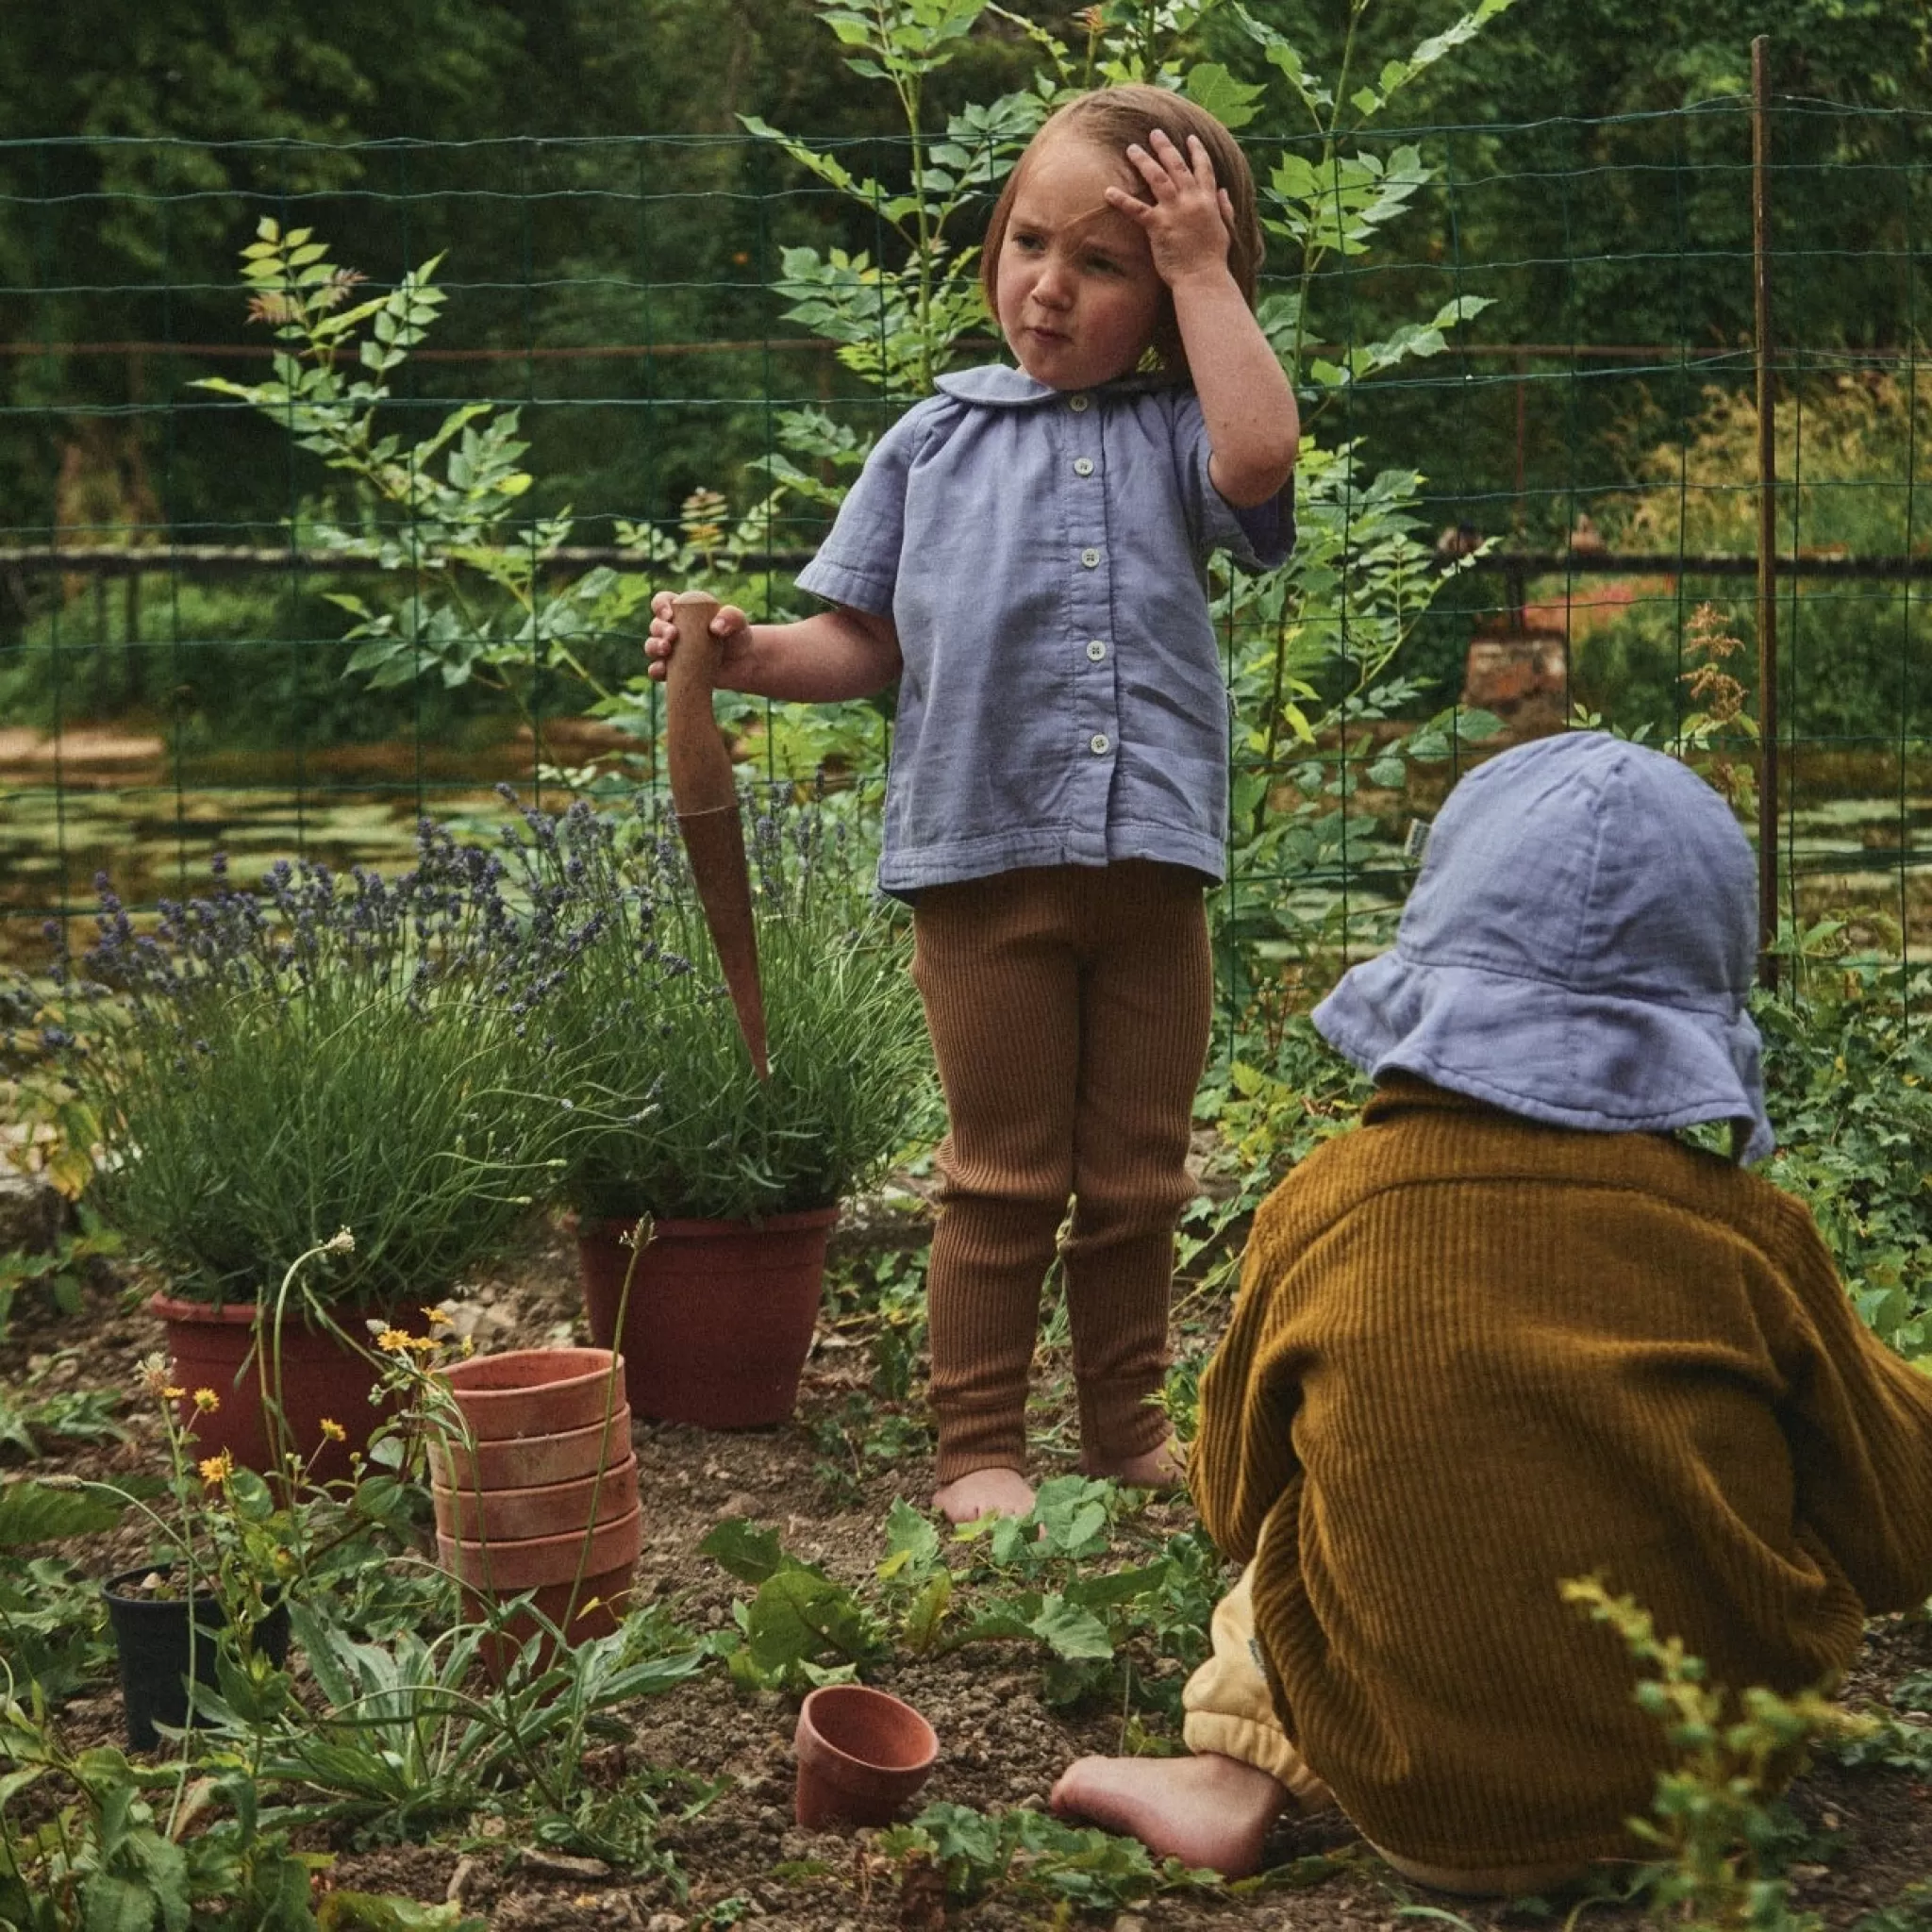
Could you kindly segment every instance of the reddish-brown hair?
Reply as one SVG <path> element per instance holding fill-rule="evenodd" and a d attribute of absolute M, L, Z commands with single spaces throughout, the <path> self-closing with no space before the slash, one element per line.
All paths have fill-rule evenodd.
<path fill-rule="evenodd" d="M 988 309 L 997 322 L 997 275 L 1014 202 L 1031 159 L 1050 141 L 1065 137 L 1086 141 L 1120 156 L 1128 183 L 1143 201 L 1152 197 L 1124 157 L 1129 142 L 1149 148 L 1151 132 L 1160 128 L 1187 155 L 1189 136 L 1198 136 L 1210 158 L 1218 185 L 1226 192 L 1233 210 L 1227 266 L 1251 310 L 1256 305 L 1258 275 L 1265 255 L 1254 180 L 1243 152 L 1228 129 L 1211 113 L 1169 90 L 1138 83 L 1093 91 L 1066 103 L 1043 123 L 1008 175 L 989 221 L 979 264 L 981 286 Z M 1184 378 L 1188 368 L 1170 300 L 1165 300 L 1152 343 L 1163 368 Z"/>

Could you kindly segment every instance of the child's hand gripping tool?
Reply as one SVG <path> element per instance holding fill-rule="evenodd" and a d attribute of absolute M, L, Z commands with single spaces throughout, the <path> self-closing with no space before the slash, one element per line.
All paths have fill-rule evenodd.
<path fill-rule="evenodd" d="M 673 804 L 703 909 L 745 1041 L 760 1080 L 769 1079 L 766 1028 L 741 809 L 730 756 L 713 715 L 712 697 L 719 646 L 708 626 L 720 608 L 717 600 L 701 591 L 685 591 L 672 601 L 677 641 L 666 671 L 666 756 Z"/>

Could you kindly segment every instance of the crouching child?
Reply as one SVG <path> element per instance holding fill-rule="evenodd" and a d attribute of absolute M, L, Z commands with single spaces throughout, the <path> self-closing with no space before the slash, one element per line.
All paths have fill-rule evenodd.
<path fill-rule="evenodd" d="M 1624 1647 L 1559 1597 L 1562 1580 L 1594 1574 L 1636 1600 L 1731 1689 L 1831 1686 L 1855 1657 L 1868 1614 L 1917 1606 L 1932 1593 L 1932 1381 L 1886 1349 L 1857 1320 L 1807 1208 L 1741 1167 L 1770 1154 L 1756 1028 L 1745 1009 L 1757 935 L 1754 856 L 1725 805 L 1691 772 L 1658 753 L 1587 732 L 1515 748 L 1463 778 L 1438 819 L 1393 950 L 1351 971 L 1313 1016 L 1326 1041 L 1377 1081 L 1359 1126 L 1320 1148 L 1274 1191 L 1256 1220 L 1233 1323 L 1205 1377 L 1190 1482 L 1209 1533 L 1245 1573 L 1214 1617 L 1212 1656 L 1187 1686 L 1186 1759 L 1079 1759 L 1055 1788 L 1053 1806 L 1234 1875 L 1254 1868 L 1279 1814 L 1335 1803 L 1401 1874 L 1467 1894 L 1541 1891 L 1642 1850 L 1624 1822 L 1647 1813 L 1668 1746 L 1636 1701 Z M 1728 1121 L 1732 1159 L 1687 1143 L 1678 1129 Z"/>

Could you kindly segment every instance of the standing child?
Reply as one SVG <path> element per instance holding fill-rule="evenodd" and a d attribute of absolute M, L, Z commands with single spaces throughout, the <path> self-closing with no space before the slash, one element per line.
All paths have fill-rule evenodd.
<path fill-rule="evenodd" d="M 1757 945 L 1756 859 L 1725 805 L 1691 772 L 1654 750 L 1574 732 L 1510 750 L 1460 781 L 1437 822 L 1393 950 L 1351 971 L 1313 1016 L 1327 1041 L 1378 1082 L 1359 1125 L 1301 1162 L 1257 1213 L 1233 1322 L 1203 1382 L 1192 1489 L 1210 1534 L 1248 1570 L 1213 1619 L 1213 1655 L 1186 1688 L 1188 1758 L 1079 1759 L 1058 1784 L 1052 1805 L 1230 1875 L 1252 1869 L 1279 1813 L 1336 1802 L 1399 1872 L 1428 1885 L 1469 1893 L 1543 1891 L 1598 1860 L 1644 1857 L 1624 1821 L 1646 1813 L 1670 1752 L 1657 1721 L 1638 1707 L 1624 1646 L 1560 1599 L 1561 1581 L 1598 1573 L 1707 1663 L 1711 1683 L 1790 1693 L 1840 1676 L 1857 1651 L 1868 1612 L 1914 1607 L 1932 1591 L 1932 1380 L 1888 1351 L 1858 1320 L 1805 1207 L 1673 1130 L 1724 1121 L 1743 1160 L 1770 1153 L 1755 1026 L 1745 1008 Z"/>
<path fill-rule="evenodd" d="M 835 608 L 791 625 L 754 625 L 733 607 L 716 616 L 722 684 L 779 700 L 860 697 L 900 679 L 879 881 L 914 903 L 914 964 L 950 1116 L 928 1282 L 940 1507 L 955 1522 L 1030 1509 L 1024 1417 L 1042 1281 L 1058 1249 L 1063 1257 L 1086 1470 L 1144 1484 L 1177 1478 L 1181 1463 L 1153 1397 L 1164 1377 L 1174 1221 L 1192 1191 L 1184 1162 L 1212 1008 L 1203 889 L 1222 876 L 1229 718 L 1204 582 L 1207 556 L 1224 548 L 1250 568 L 1280 563 L 1292 546 L 1291 479 L 1300 429 L 1291 388 L 1251 311 L 1262 249 L 1252 178 L 1237 143 L 1211 115 L 1159 89 L 1123 86 L 1082 96 L 1050 117 L 1020 159 L 992 213 L 981 262 L 983 289 L 1019 367 L 987 366 L 947 376 L 880 440 L 801 584 Z M 658 592 L 647 648 L 656 675 L 673 646 L 669 592 Z"/>

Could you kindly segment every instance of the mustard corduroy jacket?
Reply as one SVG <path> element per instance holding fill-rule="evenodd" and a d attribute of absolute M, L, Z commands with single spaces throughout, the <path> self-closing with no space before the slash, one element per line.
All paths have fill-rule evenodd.
<path fill-rule="evenodd" d="M 1792 1690 L 1836 1678 L 1857 1652 L 1866 1613 L 1918 1605 L 1932 1593 L 1932 1381 L 1880 1345 L 1857 1319 L 1804 1206 L 1734 1166 L 1659 1136 L 1544 1127 L 1400 1075 L 1378 1091 L 1358 1128 L 1322 1147 L 1272 1193 L 1256 1221 L 1233 1323 L 1204 1380 L 1191 1485 L 1207 1525 L 1225 1554 L 1245 1562 L 1262 1546 L 1255 1586 L 1257 1634 L 1287 1733 L 1368 1838 L 1409 1859 L 1460 1869 L 1635 1855 L 1624 1820 L 1647 1813 L 1666 1749 L 1659 1725 L 1632 1701 L 1638 1671 L 1616 1636 L 1558 1599 L 1559 1580 L 1597 1573 L 1707 1660 L 1713 1682 Z"/>

